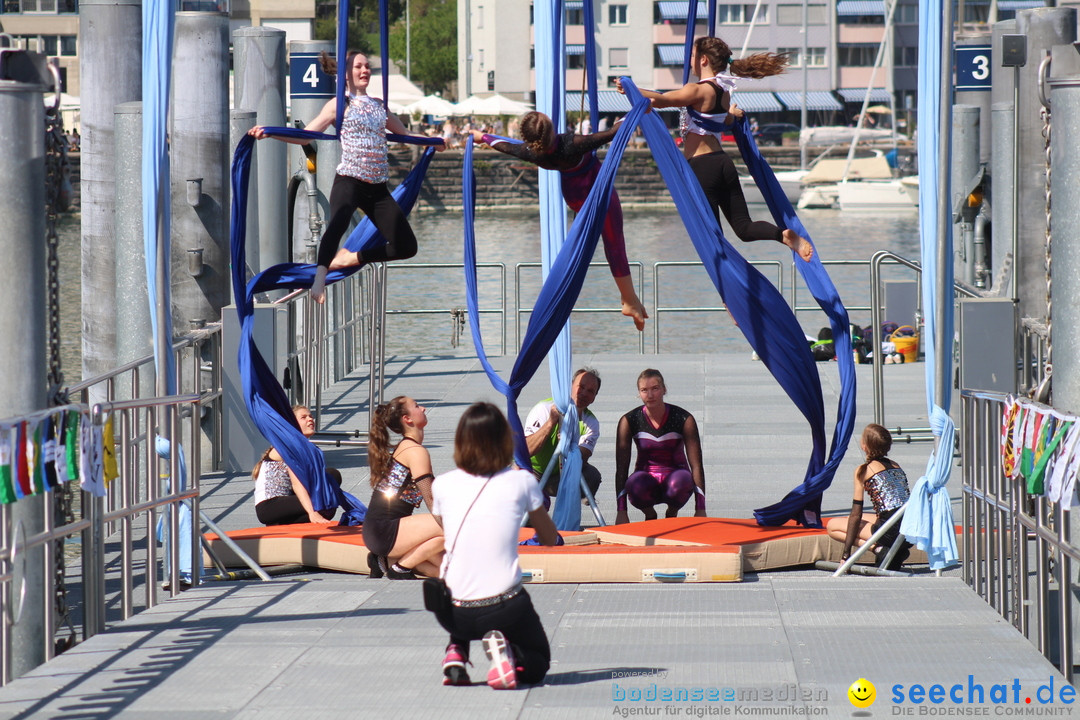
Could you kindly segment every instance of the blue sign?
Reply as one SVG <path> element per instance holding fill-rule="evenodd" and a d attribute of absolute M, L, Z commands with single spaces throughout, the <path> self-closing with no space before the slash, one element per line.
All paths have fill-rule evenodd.
<path fill-rule="evenodd" d="M 295 99 L 329 99 L 335 95 L 335 78 L 324 73 L 320 64 L 320 53 L 315 52 L 293 53 L 289 61 L 290 75 L 290 98 Z"/>
<path fill-rule="evenodd" d="M 955 51 L 955 60 L 956 82 L 955 91 L 989 91 L 991 87 L 991 45 L 984 46 L 956 46 Z"/>

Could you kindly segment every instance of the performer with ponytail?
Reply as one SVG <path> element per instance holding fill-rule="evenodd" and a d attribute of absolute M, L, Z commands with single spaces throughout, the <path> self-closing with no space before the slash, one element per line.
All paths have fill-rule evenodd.
<path fill-rule="evenodd" d="M 525 144 L 512 143 L 477 130 L 471 131 L 475 141 L 487 144 L 494 149 L 546 169 L 559 171 L 563 196 L 568 206 L 576 212 L 581 209 L 600 172 L 601 164 L 596 155 L 596 149 L 612 141 L 616 133 L 616 128 L 583 136 L 569 132 L 557 134 L 552 120 L 544 113 L 533 111 L 522 116 L 520 123 L 520 134 Z M 626 253 L 622 211 L 618 193 L 612 189 L 604 224 L 601 232 L 606 259 L 621 296 L 622 314 L 633 319 L 638 330 L 643 330 L 647 313 L 634 289 Z"/>
<path fill-rule="evenodd" d="M 424 429 L 427 424 L 426 409 L 407 396 L 399 396 L 377 407 L 371 425 L 368 448 L 368 456 L 373 492 L 363 525 L 363 540 L 369 551 L 368 561 L 371 578 L 379 578 L 384 574 L 393 579 L 416 579 L 416 573 L 437 577 L 443 553 L 443 529 L 432 514 L 412 514 L 423 501 L 431 510 L 433 473 L 429 453 L 423 445 Z M 391 449 L 389 430 L 402 436 L 402 440 Z"/>
<path fill-rule="evenodd" d="M 737 60 L 731 60 L 732 53 L 725 41 L 715 37 L 702 37 L 695 41 L 691 64 L 693 73 L 701 79 L 673 91 L 662 93 L 641 89 L 643 96 L 651 99 L 654 108 L 678 107 L 686 109 L 680 123 L 684 154 L 698 179 L 718 220 L 721 211 L 736 235 L 745 242 L 770 239 L 783 243 L 808 262 L 813 255 L 813 245 L 790 229 L 781 229 L 769 222 L 752 221 L 733 160 L 722 150 L 720 138 L 725 126 L 731 124 L 731 117 L 742 117 L 743 112 L 731 99 L 739 77 L 760 79 L 782 73 L 788 65 L 788 57 L 772 53 L 759 53 Z M 623 93 L 621 82 L 617 81 L 617 88 Z"/>
<path fill-rule="evenodd" d="M 864 430 L 859 444 L 867 460 L 855 470 L 852 509 L 848 517 L 832 518 L 827 522 L 827 530 L 830 537 L 844 544 L 842 559 L 848 559 L 856 542 L 864 543 L 891 517 L 908 501 L 910 494 L 906 475 L 899 465 L 887 457 L 892 443 L 891 434 L 887 428 L 877 424 L 868 424 Z M 899 523 L 895 523 L 877 542 L 874 554 L 887 552 L 899 535 Z M 905 541 L 887 569 L 898 570 L 910 554 L 911 544 Z M 874 509 L 874 514 L 863 515 L 864 496 L 869 493 Z"/>
<path fill-rule="evenodd" d="M 346 80 L 349 98 L 339 133 L 342 149 L 341 158 L 331 190 L 329 216 L 318 250 L 316 277 L 311 288 L 311 296 L 318 303 L 325 302 L 325 281 L 328 271 L 373 262 L 383 262 L 413 257 L 417 251 L 417 241 L 406 217 L 387 189 L 388 167 L 386 131 L 407 136 L 408 131 L 396 115 L 388 114 L 381 101 L 367 94 L 371 73 L 368 56 L 353 50 L 346 57 Z M 388 244 L 361 254 L 337 249 L 356 209 L 363 210 Z M 315 132 L 323 132 L 336 122 L 336 98 L 328 101 L 316 117 L 303 128 Z M 324 72 L 333 76 L 337 71 L 337 61 L 323 52 L 322 63 Z M 264 127 L 256 126 L 247 133 L 258 139 L 266 137 Z M 306 145 L 310 140 L 278 138 L 293 144 Z"/>
<path fill-rule="evenodd" d="M 706 517 L 704 473 L 700 437 L 695 417 L 683 408 L 665 403 L 666 388 L 662 374 L 657 370 L 649 368 L 640 373 L 637 383 L 639 395 L 644 404 L 626 414 L 620 419 L 617 432 L 615 489 L 617 494 L 616 524 L 629 522 L 627 503 L 643 511 L 646 520 L 657 519 L 655 505 L 667 505 L 665 517 L 675 517 L 692 495 L 695 499 L 695 517 Z M 637 447 L 637 459 L 634 472 L 628 475 L 632 445 Z"/>

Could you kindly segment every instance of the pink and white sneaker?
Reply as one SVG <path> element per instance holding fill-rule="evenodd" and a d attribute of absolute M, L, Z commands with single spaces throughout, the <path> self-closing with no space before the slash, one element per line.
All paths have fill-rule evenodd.
<path fill-rule="evenodd" d="M 492 630 L 485 634 L 482 641 L 485 653 L 491 663 L 487 678 L 487 684 L 494 689 L 515 689 L 517 685 L 515 663 L 513 653 L 503 634 L 497 630 Z"/>
<path fill-rule="evenodd" d="M 444 676 L 443 683 L 444 686 L 466 686 L 471 685 L 471 681 L 466 670 L 465 666 L 468 661 L 461 648 L 456 644 L 451 644 L 447 647 L 447 651 L 443 663 L 443 672 Z"/>

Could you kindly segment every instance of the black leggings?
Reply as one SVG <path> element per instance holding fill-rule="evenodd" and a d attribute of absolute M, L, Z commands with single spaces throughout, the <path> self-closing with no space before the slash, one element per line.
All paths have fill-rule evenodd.
<path fill-rule="evenodd" d="M 471 608 L 452 607 L 450 618 L 436 616 L 441 625 L 450 633 L 450 642 L 459 646 L 468 659 L 470 641 L 481 639 L 488 631 L 498 630 L 503 633 L 514 654 L 518 681 L 527 684 L 536 684 L 542 681 L 550 666 L 551 651 L 545 631 L 527 592 L 523 591 L 517 596 L 490 606 Z"/>
<path fill-rule="evenodd" d="M 721 210 L 735 234 L 743 241 L 770 240 L 782 242 L 782 230 L 772 223 L 751 220 L 736 168 L 730 157 L 723 150 L 695 156 L 688 161 L 695 174 L 718 221 Z"/>
<path fill-rule="evenodd" d="M 364 252 L 363 258 L 364 262 L 379 262 L 411 258 L 417 253 L 417 241 L 405 215 L 391 195 L 385 183 L 374 184 L 338 174 L 333 183 L 330 196 L 329 221 L 319 244 L 317 264 L 328 268 L 336 253 L 342 237 L 347 229 L 356 209 L 362 210 L 372 221 L 388 244 Z"/>
<path fill-rule="evenodd" d="M 256 504 L 255 509 L 258 521 L 266 526 L 308 523 L 310 519 L 295 493 L 268 499 Z M 336 486 L 340 487 L 342 480 L 339 470 L 333 468 L 326 468 L 328 474 Z M 326 519 L 333 519 L 337 509 L 336 507 L 320 511 L 319 514 Z"/>

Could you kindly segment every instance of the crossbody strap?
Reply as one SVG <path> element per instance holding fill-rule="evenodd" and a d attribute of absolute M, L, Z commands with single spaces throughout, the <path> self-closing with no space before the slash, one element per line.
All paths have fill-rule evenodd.
<path fill-rule="evenodd" d="M 449 551 L 444 570 L 441 577 L 444 578 L 449 567 L 449 563 L 452 559 L 454 550 L 459 539 L 466 519 L 478 500 L 480 496 L 491 480 L 493 476 L 489 476 L 480 490 L 474 498 L 463 517 L 453 544 Z"/>

